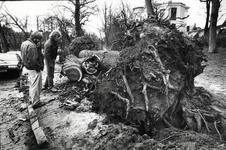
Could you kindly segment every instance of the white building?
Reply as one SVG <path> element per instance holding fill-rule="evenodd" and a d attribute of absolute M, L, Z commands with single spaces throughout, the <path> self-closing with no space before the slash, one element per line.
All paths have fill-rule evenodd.
<path fill-rule="evenodd" d="M 187 30 L 187 23 L 188 11 L 190 7 L 186 6 L 184 3 L 178 2 L 173 2 L 169 1 L 171 2 L 159 4 L 154 4 L 157 9 L 159 13 L 159 15 L 162 14 L 162 18 L 166 18 L 169 19 L 170 23 L 175 24 L 178 29 L 179 30 L 185 33 Z M 146 8 L 144 7 L 137 7 L 133 9 L 134 13 L 136 19 L 142 20 L 146 18 L 147 18 Z"/>

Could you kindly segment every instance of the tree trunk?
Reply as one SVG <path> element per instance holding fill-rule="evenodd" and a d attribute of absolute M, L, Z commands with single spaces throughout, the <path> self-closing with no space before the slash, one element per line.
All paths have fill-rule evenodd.
<path fill-rule="evenodd" d="M 82 36 L 82 31 L 80 21 L 80 1 L 78 0 L 76 0 L 75 13 L 75 26 L 76 36 L 78 37 Z"/>
<path fill-rule="evenodd" d="M 156 14 L 154 12 L 152 0 L 145 0 L 146 7 L 147 9 L 147 13 L 148 17 L 150 17 Z"/>
<path fill-rule="evenodd" d="M 210 11 L 210 1 L 208 0 L 206 2 L 206 6 L 207 14 L 205 26 L 204 31 L 204 35 L 207 36 L 208 34 L 208 27 L 209 23 Z"/>
<path fill-rule="evenodd" d="M 107 9 L 108 11 L 107 6 L 105 2 L 104 11 L 104 25 L 105 39 L 105 43 L 107 47 L 109 43 L 108 42 L 108 36 L 109 38 L 108 32 L 107 25 L 108 27 L 107 22 L 108 24 L 107 17 Z"/>
<path fill-rule="evenodd" d="M 2 43 L 3 48 L 2 46 L 3 49 L 1 49 L 1 52 L 8 52 L 9 50 L 9 48 L 8 43 L 3 30 L 1 24 L 0 25 L 0 35 Z"/>
<path fill-rule="evenodd" d="M 220 5 L 220 1 L 219 0 L 216 0 L 212 1 L 212 6 L 211 19 L 210 24 L 209 39 L 209 47 L 208 52 L 211 53 L 216 53 L 217 51 L 216 43 L 217 29 L 217 25 L 218 13 Z"/>

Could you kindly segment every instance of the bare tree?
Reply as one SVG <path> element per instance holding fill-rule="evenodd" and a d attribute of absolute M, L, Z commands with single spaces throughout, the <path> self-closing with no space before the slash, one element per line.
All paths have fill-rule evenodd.
<path fill-rule="evenodd" d="M 109 39 L 111 28 L 112 30 L 112 15 L 113 17 L 112 9 L 112 5 L 108 6 L 107 5 L 105 2 L 103 9 L 99 11 L 103 14 L 100 15 L 103 27 L 100 32 L 102 32 L 103 30 L 104 36 L 104 42 L 106 47 L 108 47 L 109 46 L 110 38 Z M 103 17 L 101 16 L 102 15 L 103 15 Z"/>
<path fill-rule="evenodd" d="M 84 34 L 82 28 L 83 24 L 84 26 L 86 22 L 89 21 L 89 17 L 94 14 L 98 11 L 98 7 L 93 3 L 97 0 L 67 0 L 69 1 L 69 5 L 57 5 L 60 6 L 67 10 L 71 15 L 73 19 L 73 21 L 75 25 L 75 33 L 77 37 L 82 36 Z"/>
<path fill-rule="evenodd" d="M 0 18 L 0 35 L 2 46 L 3 47 L 0 47 L 1 48 L 0 52 L 5 52 L 9 51 L 9 47 L 8 44 L 4 31 L 3 32 L 2 21 L 3 23 L 5 19 L 6 21 L 6 16 L 1 13 Z M 1 3 L 1 9 L 3 6 L 4 2 Z"/>
<path fill-rule="evenodd" d="M 209 28 L 210 13 L 210 8 L 211 0 L 200 0 L 200 2 L 205 2 L 206 4 L 206 18 L 204 31 L 204 35 L 207 36 Z"/>
<path fill-rule="evenodd" d="M 4 11 L 4 15 L 10 18 L 12 20 L 8 22 L 8 24 L 13 25 L 15 27 L 19 28 L 24 34 L 27 39 L 29 36 L 28 32 L 26 31 L 28 27 L 28 17 L 27 15 L 24 19 L 20 19 L 17 17 L 12 15 L 7 8 L 8 7 L 4 7 L 2 10 Z"/>
<path fill-rule="evenodd" d="M 37 15 L 36 18 L 36 24 L 37 30 L 40 30 L 41 28 L 42 23 L 41 18 L 40 20 L 41 15 Z"/>
<path fill-rule="evenodd" d="M 5 52 L 9 51 L 9 48 L 7 40 L 4 33 L 3 28 L 0 22 L 0 37 L 2 42 L 1 42 L 3 47 L 2 47 L 0 52 Z M 2 50 L 2 48 L 3 48 L 3 49 Z"/>

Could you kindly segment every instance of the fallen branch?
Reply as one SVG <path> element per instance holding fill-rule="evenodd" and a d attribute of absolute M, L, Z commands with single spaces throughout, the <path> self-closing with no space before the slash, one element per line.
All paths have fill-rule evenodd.
<path fill-rule="evenodd" d="M 128 116 L 129 110 L 131 106 L 130 105 L 130 101 L 126 98 L 123 97 L 119 94 L 113 91 L 110 92 L 115 95 L 120 99 L 125 102 L 126 102 L 126 107 L 127 105 L 126 112 L 126 119 Z"/>

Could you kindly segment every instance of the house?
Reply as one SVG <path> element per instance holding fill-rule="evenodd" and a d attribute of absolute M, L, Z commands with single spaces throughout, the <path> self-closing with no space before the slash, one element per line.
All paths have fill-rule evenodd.
<path fill-rule="evenodd" d="M 169 19 L 170 23 L 175 24 L 179 31 L 186 33 L 187 29 L 187 23 L 188 11 L 190 7 L 186 6 L 184 3 L 178 2 L 174 2 L 170 1 L 167 3 L 161 3 L 163 4 L 157 3 L 153 4 L 157 9 L 160 15 L 161 14 L 162 14 L 162 18 L 166 18 Z M 134 14 L 136 19 L 141 20 L 147 18 L 146 8 L 144 7 L 137 7 L 133 9 Z"/>

